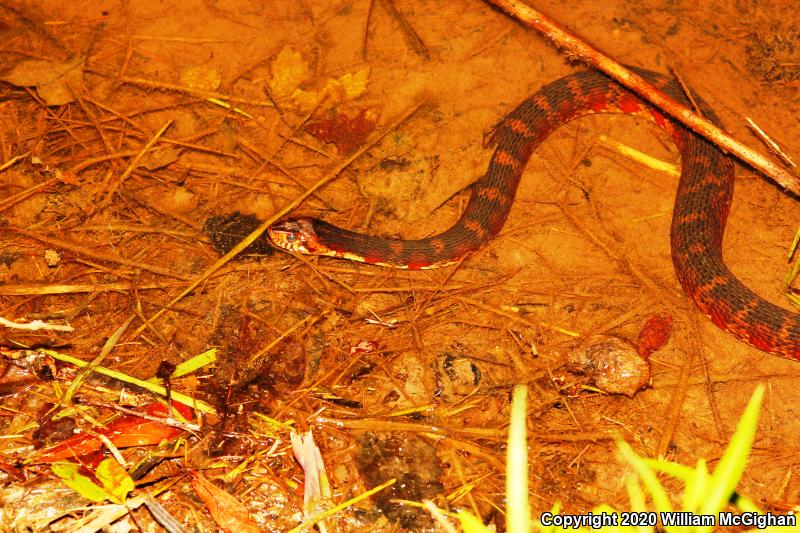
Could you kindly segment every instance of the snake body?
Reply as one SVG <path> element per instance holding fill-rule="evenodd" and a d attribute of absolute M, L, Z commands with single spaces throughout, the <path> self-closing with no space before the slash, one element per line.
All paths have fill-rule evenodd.
<path fill-rule="evenodd" d="M 696 306 L 718 326 L 740 340 L 761 350 L 794 360 L 800 360 L 800 317 L 759 297 L 736 278 L 722 260 L 722 241 L 733 192 L 733 161 L 695 133 L 670 120 L 629 91 L 603 74 L 595 71 L 584 71 L 550 82 L 524 101 L 499 123 L 492 138 L 496 147 L 485 174 L 470 186 L 471 193 L 467 206 L 458 221 L 443 233 L 419 240 L 401 240 L 356 233 L 316 219 L 296 219 L 279 222 L 269 229 L 270 237 L 276 245 L 297 252 L 338 257 L 397 268 L 417 269 L 438 267 L 453 263 L 478 250 L 497 235 L 508 217 L 523 170 L 533 151 L 552 132 L 573 118 L 596 113 L 624 113 L 648 117 L 672 136 L 680 152 L 682 171 L 676 195 L 671 228 L 671 251 L 677 278 Z M 635 71 L 675 99 L 689 105 L 680 84 L 660 74 L 642 69 Z M 695 102 L 702 113 L 711 121 L 720 123 L 712 109 L 698 97 Z"/>

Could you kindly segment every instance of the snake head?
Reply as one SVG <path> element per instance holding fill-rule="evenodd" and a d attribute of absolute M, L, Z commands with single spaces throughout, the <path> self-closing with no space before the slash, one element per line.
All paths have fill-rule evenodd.
<path fill-rule="evenodd" d="M 274 245 L 280 248 L 297 253 L 311 255 L 319 255 L 322 248 L 319 242 L 313 226 L 313 219 L 305 218 L 298 218 L 281 221 L 271 225 L 268 229 L 269 236 Z"/>

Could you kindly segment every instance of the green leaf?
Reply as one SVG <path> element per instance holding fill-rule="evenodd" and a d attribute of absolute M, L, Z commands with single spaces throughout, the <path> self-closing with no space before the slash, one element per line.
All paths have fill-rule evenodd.
<path fill-rule="evenodd" d="M 668 461 L 664 459 L 643 458 L 643 461 L 654 471 L 664 473 L 681 480 L 687 482 L 695 475 L 695 471 L 691 467 Z"/>
<path fill-rule="evenodd" d="M 641 480 L 650 495 L 655 508 L 667 512 L 672 511 L 671 503 L 664 488 L 659 481 L 655 471 L 649 466 L 647 461 L 639 456 L 628 444 L 620 439 L 617 439 L 618 448 L 623 457 L 629 462 Z"/>
<path fill-rule="evenodd" d="M 707 462 L 702 458 L 697 462 L 697 466 L 691 477 L 686 480 L 683 497 L 683 510 L 686 511 L 696 513 L 704 500 L 710 476 L 707 469 Z"/>
<path fill-rule="evenodd" d="M 633 475 L 629 475 L 626 479 L 626 488 L 630 503 L 630 510 L 634 513 L 641 513 L 647 511 L 645 495 L 638 481 L 637 477 Z M 649 533 L 653 531 L 652 526 L 638 525 L 633 528 L 637 533 Z"/>
<path fill-rule="evenodd" d="M 125 502 L 127 494 L 133 490 L 135 484 L 124 468 L 113 457 L 102 460 L 96 469 L 95 476 L 104 486 L 99 486 L 90 478 L 79 473 L 80 465 L 67 461 L 56 462 L 51 467 L 51 471 L 60 478 L 71 488 L 86 498 L 94 502 L 100 502 L 106 500 L 120 504 Z"/>
<path fill-rule="evenodd" d="M 109 494 L 102 488 L 97 485 L 89 478 L 83 475 L 78 472 L 80 465 L 66 461 L 62 461 L 51 464 L 51 471 L 57 476 L 63 480 L 65 484 L 77 492 L 84 497 L 94 502 L 100 502 L 109 498 Z"/>
<path fill-rule="evenodd" d="M 128 493 L 132 491 L 134 487 L 134 482 L 125 469 L 113 458 L 107 458 L 100 463 L 95 473 L 96 478 L 101 482 L 108 494 L 108 499 L 113 502 L 121 504 L 125 502 Z"/>
<path fill-rule="evenodd" d="M 557 528 L 553 525 L 546 526 L 541 523 L 541 515 L 536 522 L 536 527 L 540 533 L 554 533 L 558 530 L 561 530 L 561 528 Z M 560 513 L 562 504 L 560 500 L 557 500 L 553 505 L 551 509 L 550 514 L 554 516 Z"/>
<path fill-rule="evenodd" d="M 758 417 L 765 390 L 763 385 L 758 385 L 755 390 L 742 416 L 737 424 L 737 428 L 724 454 L 715 469 L 708 482 L 708 491 L 704 502 L 700 510 L 701 514 L 715 514 L 725 507 L 739 482 L 747 461 L 755 435 Z"/>
<path fill-rule="evenodd" d="M 490 533 L 494 530 L 484 525 L 482 521 L 471 513 L 464 511 L 462 511 L 457 513 L 457 518 L 459 521 L 463 531 L 466 533 Z"/>

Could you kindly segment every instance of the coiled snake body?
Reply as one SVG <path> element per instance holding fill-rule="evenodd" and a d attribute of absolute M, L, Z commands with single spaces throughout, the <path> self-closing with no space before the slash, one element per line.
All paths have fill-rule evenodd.
<path fill-rule="evenodd" d="M 648 116 L 672 136 L 681 154 L 682 172 L 677 191 L 671 227 L 671 251 L 677 277 L 684 290 L 715 324 L 735 337 L 761 350 L 800 361 L 800 318 L 758 296 L 740 282 L 725 265 L 722 256 L 722 240 L 733 192 L 733 162 L 714 146 L 684 127 L 669 120 L 629 91 L 598 71 L 584 71 L 553 81 L 525 100 L 499 124 L 492 138 L 496 148 L 486 173 L 472 184 L 469 202 L 459 220 L 443 233 L 420 240 L 400 240 L 357 233 L 314 219 L 300 218 L 276 223 L 268 231 L 275 245 L 300 253 L 334 256 L 397 268 L 417 269 L 438 267 L 453 263 L 481 248 L 498 234 L 507 218 L 524 168 L 533 151 L 551 133 L 563 124 L 577 117 L 597 113 L 622 113 Z M 686 104 L 687 100 L 680 85 L 662 75 L 642 69 L 634 70 L 675 99 Z M 704 115 L 715 123 L 719 121 L 708 105 L 696 98 L 696 103 Z"/>

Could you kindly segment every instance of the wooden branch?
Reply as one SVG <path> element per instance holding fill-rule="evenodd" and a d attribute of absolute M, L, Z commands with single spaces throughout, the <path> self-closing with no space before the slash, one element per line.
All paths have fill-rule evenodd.
<path fill-rule="evenodd" d="M 581 60 L 597 68 L 697 133 L 716 145 L 725 152 L 733 155 L 770 178 L 781 186 L 800 196 L 800 181 L 796 175 L 757 152 L 742 144 L 721 129 L 695 113 L 690 109 L 673 100 L 639 76 L 604 54 L 548 17 L 518 0 L 486 0 L 520 21 L 524 24 L 540 32 L 557 47 L 565 50 L 568 56 Z"/>

